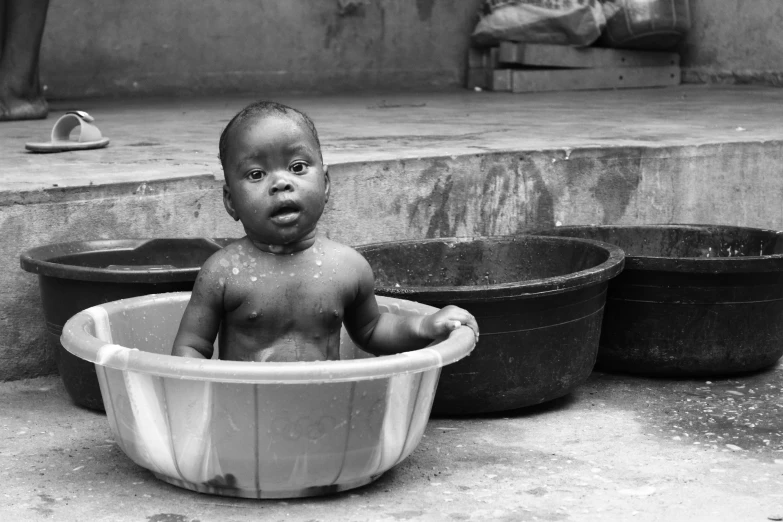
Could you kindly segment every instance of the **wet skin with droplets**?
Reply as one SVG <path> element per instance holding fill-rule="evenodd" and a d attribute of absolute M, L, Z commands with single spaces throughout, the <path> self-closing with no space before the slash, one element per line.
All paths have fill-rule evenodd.
<path fill-rule="evenodd" d="M 206 280 L 204 291 L 222 292 L 222 308 L 217 316 L 223 320 L 220 331 L 220 359 L 247 361 L 306 361 L 339 359 L 339 345 L 340 331 L 346 307 L 356 300 L 359 289 L 357 275 L 365 261 L 350 248 L 320 237 L 311 248 L 292 254 L 278 255 L 260 251 L 247 239 L 240 240 L 221 251 L 208 261 L 199 277 Z"/>
<path fill-rule="evenodd" d="M 425 317 L 403 317 L 396 314 L 380 314 L 375 299 L 373 273 L 367 261 L 353 249 L 318 236 L 315 228 L 328 198 L 330 184 L 326 167 L 322 164 L 317 138 L 299 119 L 286 116 L 255 114 L 230 133 L 224 166 L 226 177 L 223 195 L 226 212 L 241 223 L 248 235 L 210 257 L 201 269 L 175 339 L 172 355 L 201 358 L 214 356 L 214 338 L 219 334 L 221 359 L 257 362 L 289 362 L 339 359 L 339 338 L 342 323 L 357 344 L 373 354 L 395 353 L 420 348 L 466 323 L 478 334 L 478 325 L 467 311 L 451 306 Z"/>

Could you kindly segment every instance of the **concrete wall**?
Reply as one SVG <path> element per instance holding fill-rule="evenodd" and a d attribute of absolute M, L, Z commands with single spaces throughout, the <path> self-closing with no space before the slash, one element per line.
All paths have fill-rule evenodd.
<path fill-rule="evenodd" d="M 235 0 L 226 3 L 213 0 L 141 0 L 133 3 L 119 0 L 52 0 L 43 44 L 41 70 L 51 98 L 107 95 L 230 92 L 330 91 L 353 89 L 412 89 L 462 85 L 464 75 L 465 53 L 481 0 Z M 714 82 L 783 84 L 783 41 L 778 30 L 783 22 L 783 4 L 777 0 L 690 0 L 693 29 L 682 46 L 684 82 Z"/>
<path fill-rule="evenodd" d="M 334 190 L 322 222 L 322 229 L 335 239 L 353 245 L 371 242 L 428 237 L 502 235 L 561 224 L 607 223 L 636 224 L 675 222 L 728 224 L 783 229 L 783 177 L 779 176 L 783 157 L 783 141 L 694 147 L 574 149 L 568 158 L 563 150 L 493 154 L 368 163 L 336 164 L 330 170 Z M 206 176 L 171 181 L 147 183 L 143 191 L 135 184 L 92 187 L 90 191 L 51 189 L 39 193 L 42 203 L 0 205 L 0 237 L 5 238 L 0 260 L 0 381 L 54 372 L 54 359 L 47 347 L 36 277 L 19 269 L 18 253 L 33 246 L 64 241 L 109 238 L 184 236 L 237 237 L 242 231 L 225 213 L 221 199 L 221 184 Z"/>
<path fill-rule="evenodd" d="M 783 86 L 783 37 L 780 30 L 783 25 L 783 2 L 776 0 L 690 0 L 693 27 L 682 47 L 683 81 L 691 83 L 747 83 Z"/>
<path fill-rule="evenodd" d="M 432 87 L 460 84 L 468 42 L 480 0 L 214 0 L 80 0 L 76 1 L 52 0 L 42 50 L 41 70 L 51 98 L 133 93 L 148 94 L 211 92 L 331 91 L 352 88 L 391 89 Z"/>

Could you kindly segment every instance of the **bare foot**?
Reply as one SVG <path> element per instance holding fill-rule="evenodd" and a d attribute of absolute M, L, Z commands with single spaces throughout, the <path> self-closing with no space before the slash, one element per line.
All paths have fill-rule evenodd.
<path fill-rule="evenodd" d="M 0 92 L 0 121 L 8 121 L 38 119 L 43 119 L 47 117 L 48 113 L 48 105 L 43 95 L 31 97 L 21 97 L 14 94 L 6 92 L 4 93 Z"/>

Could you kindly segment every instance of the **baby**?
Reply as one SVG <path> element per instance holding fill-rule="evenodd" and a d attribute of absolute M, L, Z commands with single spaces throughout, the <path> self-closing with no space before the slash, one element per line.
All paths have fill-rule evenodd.
<path fill-rule="evenodd" d="M 223 199 L 228 214 L 242 223 L 246 236 L 212 255 L 201 269 L 175 339 L 172 355 L 211 359 L 215 337 L 220 333 L 220 359 L 250 361 L 311 361 L 339 359 L 340 328 L 343 324 L 354 342 L 368 352 L 381 355 L 421 348 L 464 324 L 479 332 L 474 316 L 462 309 L 450 305 L 429 316 L 405 317 L 379 311 L 375 298 L 373 273 L 367 261 L 354 250 L 320 235 L 316 228 L 330 194 L 330 181 L 314 124 L 304 113 L 274 102 L 257 102 L 240 111 L 228 124 L 220 137 L 219 152 L 225 176 Z"/>

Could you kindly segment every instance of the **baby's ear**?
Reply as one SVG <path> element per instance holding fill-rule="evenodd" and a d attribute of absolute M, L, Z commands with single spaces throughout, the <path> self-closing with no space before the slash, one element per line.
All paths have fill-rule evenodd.
<path fill-rule="evenodd" d="M 234 210 L 230 189 L 227 183 L 223 187 L 223 198 L 224 206 L 228 214 L 236 221 L 238 221 L 239 217 L 235 209 Z"/>
<path fill-rule="evenodd" d="M 329 174 L 328 173 L 328 165 L 324 163 L 323 168 L 325 179 L 325 202 L 328 202 L 330 193 L 330 187 L 331 187 Z"/>

